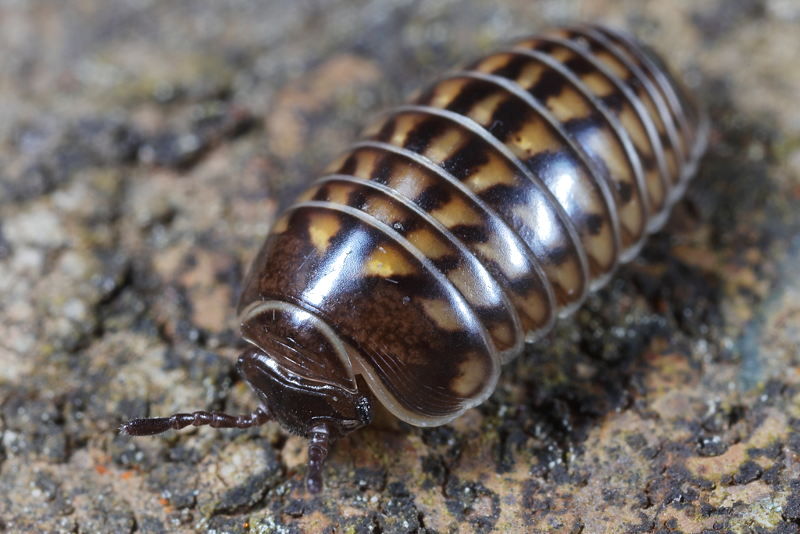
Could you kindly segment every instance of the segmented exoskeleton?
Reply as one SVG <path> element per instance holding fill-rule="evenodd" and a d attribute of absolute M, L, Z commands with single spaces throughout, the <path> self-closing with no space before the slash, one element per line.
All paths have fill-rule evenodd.
<path fill-rule="evenodd" d="M 376 400 L 400 419 L 417 426 L 442 425 L 486 399 L 494 389 L 502 364 L 521 352 L 524 343 L 546 334 L 557 317 L 568 316 L 593 291 L 604 285 L 617 267 L 634 257 L 648 234 L 660 228 L 689 180 L 706 145 L 706 117 L 655 55 L 626 35 L 606 28 L 591 26 L 558 30 L 525 40 L 446 75 L 406 104 L 383 114 L 277 221 L 251 268 L 239 305 L 243 336 L 251 346 L 239 359 L 238 368 L 263 403 L 253 415 L 237 417 L 203 412 L 132 421 L 122 428 L 130 434 L 149 434 L 189 425 L 252 426 L 274 418 L 290 431 L 309 437 L 309 489 L 320 489 L 320 469 L 331 440 L 368 423 Z"/>

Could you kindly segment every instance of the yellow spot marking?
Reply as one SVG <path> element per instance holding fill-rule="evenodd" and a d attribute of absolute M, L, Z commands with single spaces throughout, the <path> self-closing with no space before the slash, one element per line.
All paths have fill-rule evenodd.
<path fill-rule="evenodd" d="M 638 152 L 646 157 L 652 157 L 653 151 L 649 139 L 641 122 L 630 105 L 625 104 L 618 116 L 624 128 L 629 134 Z"/>
<path fill-rule="evenodd" d="M 646 108 L 648 116 L 653 118 L 656 125 L 656 130 L 660 135 L 664 135 L 666 131 L 666 128 L 661 116 L 656 107 L 646 90 L 642 89 L 636 94 L 644 104 Z"/>
<path fill-rule="evenodd" d="M 534 86 L 538 82 L 545 70 L 545 66 L 537 61 L 533 61 L 527 63 L 520 73 L 516 81 L 521 86 L 527 90 Z"/>
<path fill-rule="evenodd" d="M 596 130 L 595 134 L 589 138 L 588 145 L 584 147 L 591 153 L 601 156 L 610 172 L 612 179 L 619 182 L 633 183 L 633 172 L 630 164 L 622 146 L 618 139 L 606 128 L 601 128 Z"/>
<path fill-rule="evenodd" d="M 336 158 L 326 167 L 324 169 L 323 174 L 329 174 L 339 172 L 344 165 L 350 154 L 346 153 L 341 155 Z"/>
<path fill-rule="evenodd" d="M 644 226 L 643 214 L 641 210 L 641 206 L 636 196 L 634 196 L 631 201 L 622 207 L 619 211 L 620 224 L 627 234 L 628 241 L 622 243 L 624 247 L 637 241 L 643 230 Z"/>
<path fill-rule="evenodd" d="M 492 55 L 484 59 L 476 66 L 475 70 L 486 73 L 491 73 L 506 66 L 511 60 L 513 56 L 510 54 L 505 54 L 501 53 Z"/>
<path fill-rule="evenodd" d="M 479 213 L 473 210 L 467 202 L 460 196 L 453 196 L 449 202 L 438 208 L 430 212 L 431 215 L 448 228 L 463 224 L 468 225 L 477 225 L 483 222 Z"/>
<path fill-rule="evenodd" d="M 362 137 L 367 138 L 371 138 L 377 135 L 383 127 L 386 122 L 389 118 L 383 120 L 379 119 L 373 122 L 364 128 L 362 132 Z"/>
<path fill-rule="evenodd" d="M 471 353 L 463 356 L 465 358 L 459 365 L 458 369 L 459 375 L 451 381 L 450 388 L 452 392 L 461 397 L 468 398 L 474 395 L 481 390 L 485 379 L 489 376 L 490 372 L 486 367 L 484 357 Z"/>
<path fill-rule="evenodd" d="M 345 205 L 349 204 L 349 195 L 355 190 L 356 186 L 352 184 L 344 184 L 341 183 L 337 184 L 328 184 L 328 195 L 326 200 L 335 203 Z"/>
<path fill-rule="evenodd" d="M 419 87 L 409 94 L 408 97 L 407 101 L 410 102 L 416 102 L 423 93 L 424 92 L 424 88 L 423 87 Z"/>
<path fill-rule="evenodd" d="M 492 299 L 488 298 L 490 295 L 479 283 L 474 272 L 463 264 L 447 273 L 447 277 L 462 294 L 469 303 L 474 306 L 494 306 L 500 304 Z"/>
<path fill-rule="evenodd" d="M 458 128 L 448 128 L 445 132 L 434 139 L 425 150 L 424 155 L 432 161 L 439 163 L 446 160 L 459 149 L 461 148 L 466 140 L 464 133 Z"/>
<path fill-rule="evenodd" d="M 609 225 L 603 225 L 603 229 L 596 235 L 583 236 L 584 244 L 589 257 L 595 262 L 600 273 L 604 273 L 608 271 L 612 264 L 616 255 L 616 252 L 613 245 L 613 241 Z"/>
<path fill-rule="evenodd" d="M 361 149 L 356 152 L 356 165 L 351 174 L 357 177 L 368 179 L 375 167 L 378 155 L 377 157 L 376 151 Z"/>
<path fill-rule="evenodd" d="M 517 181 L 515 173 L 500 159 L 495 154 L 490 153 L 488 162 L 470 176 L 464 183 L 474 192 L 479 193 L 492 187 L 499 184 L 514 185 Z"/>
<path fill-rule="evenodd" d="M 506 322 L 495 326 L 491 330 L 491 336 L 498 350 L 504 350 L 509 348 L 513 345 L 514 339 L 512 330 Z"/>
<path fill-rule="evenodd" d="M 560 121 L 565 122 L 572 119 L 588 117 L 592 112 L 592 107 L 588 100 L 578 92 L 570 87 L 565 87 L 559 95 L 548 98 L 547 105 L 550 110 Z"/>
<path fill-rule="evenodd" d="M 533 324 L 527 322 L 523 319 L 524 328 L 528 331 L 540 328 L 548 316 L 550 310 L 549 301 L 541 296 L 539 293 L 534 292 L 528 296 L 521 295 L 517 296 L 514 300 L 515 305 L 523 316 L 529 317 Z"/>
<path fill-rule="evenodd" d="M 391 144 L 402 147 L 405 143 L 409 134 L 424 118 L 424 117 L 418 114 L 405 114 L 396 115 L 396 127 L 389 141 Z"/>
<path fill-rule="evenodd" d="M 650 204 L 655 212 L 660 211 L 664 201 L 665 191 L 660 179 L 660 173 L 655 169 L 651 169 L 645 172 L 645 181 L 647 185 L 648 195 L 650 202 Z"/>
<path fill-rule="evenodd" d="M 539 247 L 556 249 L 566 244 L 566 237 L 564 233 L 564 227 L 556 212 L 551 206 L 544 195 L 538 192 L 531 194 L 527 203 L 514 205 L 511 209 L 512 216 L 517 221 L 515 226 L 520 235 L 537 236 L 537 229 L 546 228 L 548 231 L 541 234 L 537 240 L 538 244 L 534 245 L 534 251 Z"/>
<path fill-rule="evenodd" d="M 423 228 L 410 233 L 405 237 L 428 258 L 435 260 L 454 253 L 452 246 L 442 240 L 431 231 Z"/>
<path fill-rule="evenodd" d="M 531 38 L 518 42 L 515 46 L 522 48 L 532 49 L 535 48 L 540 41 L 539 39 Z"/>
<path fill-rule="evenodd" d="M 628 181 L 634 183 L 634 176 L 632 168 L 627 156 L 622 147 L 615 139 L 613 143 L 609 144 L 607 149 L 604 154 L 604 158 L 611 173 L 616 179 Z"/>
<path fill-rule="evenodd" d="M 577 261 L 575 257 L 569 257 L 567 260 L 557 266 L 549 265 L 545 267 L 548 277 L 563 289 L 566 295 L 570 296 L 570 300 L 580 293 L 582 286 L 582 274 Z"/>
<path fill-rule="evenodd" d="M 393 190 L 406 197 L 412 199 L 417 198 L 425 188 L 427 180 L 424 174 L 420 171 L 409 165 L 402 165 L 396 169 L 389 183 L 389 185 Z"/>
<path fill-rule="evenodd" d="M 340 173 L 345 166 L 346 162 L 350 157 L 354 158 L 356 163 L 355 168 L 351 174 L 356 177 L 368 178 L 375 164 L 377 157 L 373 150 L 358 149 L 353 152 L 345 154 L 337 158 L 335 162 L 327 167 L 323 173 L 330 174 Z"/>
<path fill-rule="evenodd" d="M 593 73 L 582 76 L 581 81 L 588 87 L 593 94 L 599 97 L 605 97 L 613 93 L 616 89 L 614 85 L 605 76 L 598 73 Z"/>
<path fill-rule="evenodd" d="M 312 200 L 319 190 L 321 186 L 317 185 L 313 186 L 300 194 L 297 198 L 297 202 L 303 202 Z"/>
<path fill-rule="evenodd" d="M 417 300 L 423 309 L 428 318 L 432 321 L 437 328 L 451 332 L 460 331 L 462 326 L 461 322 L 452 307 L 447 301 L 436 299 L 429 299 L 419 298 Z"/>
<path fill-rule="evenodd" d="M 550 126 L 537 116 L 534 118 L 525 122 L 520 130 L 511 137 L 509 141 L 516 153 L 524 159 L 527 159 L 541 152 L 549 151 L 552 152 L 560 152 L 564 146 L 564 141 L 556 136 Z"/>
<path fill-rule="evenodd" d="M 498 248 L 494 238 L 488 242 L 482 243 L 474 243 L 474 248 L 478 250 L 484 263 L 487 260 L 497 263 L 501 268 L 504 274 L 509 278 L 513 278 L 514 273 L 510 272 L 504 267 L 508 267 L 501 252 L 503 248 Z"/>
<path fill-rule="evenodd" d="M 679 175 L 678 168 L 679 166 L 677 156 L 674 150 L 664 149 L 665 156 L 668 174 L 670 176 L 672 183 L 679 183 Z"/>
<path fill-rule="evenodd" d="M 614 56 L 607 52 L 599 51 L 594 55 L 609 67 L 613 71 L 615 75 L 626 80 L 630 73 L 623 63 Z"/>
<path fill-rule="evenodd" d="M 496 109 L 507 97 L 500 92 L 498 92 L 489 96 L 475 105 L 469 112 L 468 115 L 474 120 L 480 124 L 486 126 L 491 126 L 490 122 Z"/>
<path fill-rule="evenodd" d="M 288 214 L 279 218 L 273 225 L 271 232 L 273 234 L 279 234 L 285 232 L 289 227 L 289 218 Z"/>
<path fill-rule="evenodd" d="M 390 226 L 394 223 L 403 219 L 404 210 L 400 208 L 393 202 L 385 198 L 379 197 L 371 197 L 365 204 L 363 210 L 379 220 Z"/>
<path fill-rule="evenodd" d="M 368 276 L 379 276 L 387 278 L 396 275 L 407 275 L 417 273 L 416 267 L 406 259 L 405 255 L 400 250 L 388 245 L 377 247 L 369 256 L 365 263 L 364 274 Z"/>
<path fill-rule="evenodd" d="M 574 53 L 566 47 L 557 46 L 554 50 L 549 53 L 549 55 L 558 61 L 564 63 L 568 61 L 574 57 Z"/>
<path fill-rule="evenodd" d="M 434 89 L 434 93 L 430 105 L 434 107 L 446 108 L 462 91 L 468 80 L 461 78 L 458 79 L 453 79 L 445 80 L 436 85 Z"/>
<path fill-rule="evenodd" d="M 311 219 L 308 231 L 312 242 L 316 249 L 322 254 L 327 249 L 330 239 L 341 229 L 341 223 L 338 217 L 334 214 L 314 213 Z"/>

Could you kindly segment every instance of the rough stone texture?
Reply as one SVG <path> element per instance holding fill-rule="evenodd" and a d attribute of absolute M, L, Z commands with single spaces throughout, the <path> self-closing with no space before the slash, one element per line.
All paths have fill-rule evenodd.
<path fill-rule="evenodd" d="M 0 365 L 0 532 L 569 532 L 573 533 L 668 532 L 800 533 L 800 215 L 800 68 L 800 4 L 793 0 L 532 2 L 352 1 L 302 2 L 83 0 L 74 3 L 0 1 Z M 326 469 L 327 491 L 316 497 L 303 492 L 304 442 L 271 425 L 248 431 L 197 430 L 139 439 L 122 438 L 114 431 L 126 417 L 203 408 L 249 411 L 255 401 L 232 370 L 239 343 L 233 308 L 242 277 L 282 198 L 291 195 L 353 138 L 368 117 L 446 69 L 514 37 L 561 21 L 603 20 L 633 30 L 664 53 L 710 107 L 714 125 L 711 147 L 699 175 L 665 231 L 653 237 L 639 260 L 621 270 L 613 283 L 507 370 L 492 400 L 446 427 L 420 430 L 386 420 L 339 443 Z"/>

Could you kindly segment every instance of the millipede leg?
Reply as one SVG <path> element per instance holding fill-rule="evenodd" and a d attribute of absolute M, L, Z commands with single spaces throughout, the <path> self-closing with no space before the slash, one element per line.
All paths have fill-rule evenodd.
<path fill-rule="evenodd" d="M 318 493 L 322 488 L 322 468 L 328 455 L 331 442 L 330 432 L 326 424 L 322 424 L 313 428 L 310 435 L 308 449 L 308 469 L 306 485 L 309 493 Z"/>
<path fill-rule="evenodd" d="M 168 417 L 146 418 L 134 419 L 120 426 L 120 433 L 135 436 L 140 436 L 158 434 L 171 429 L 181 429 L 189 425 L 198 426 L 208 425 L 215 428 L 245 428 L 262 425 L 270 419 L 268 412 L 261 407 L 248 415 L 232 415 L 220 412 L 197 411 L 192 413 L 178 413 Z"/>

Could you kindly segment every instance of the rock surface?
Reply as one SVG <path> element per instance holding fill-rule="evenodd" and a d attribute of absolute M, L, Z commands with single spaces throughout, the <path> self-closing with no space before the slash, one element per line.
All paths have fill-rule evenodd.
<path fill-rule="evenodd" d="M 317 2 L 84 0 L 72 3 L 0 2 L 0 253 L 0 532 L 345 532 L 800 533 L 800 174 L 800 68 L 800 6 L 792 0 L 641 1 L 344 1 Z M 247 431 L 195 430 L 136 440 L 116 435 L 117 425 L 130 416 L 206 408 L 248 411 L 255 401 L 232 368 L 239 347 L 234 307 L 242 278 L 281 201 L 292 195 L 352 139 L 369 117 L 457 63 L 548 25 L 577 20 L 602 21 L 632 30 L 664 54 L 712 110 L 712 143 L 698 176 L 665 231 L 651 238 L 640 259 L 620 270 L 613 283 L 507 369 L 493 398 L 448 426 L 423 431 L 386 420 L 339 443 L 326 469 L 327 490 L 316 497 L 304 492 L 304 440 L 287 436 L 273 424 Z"/>

